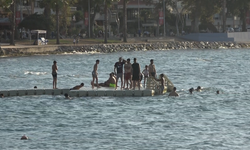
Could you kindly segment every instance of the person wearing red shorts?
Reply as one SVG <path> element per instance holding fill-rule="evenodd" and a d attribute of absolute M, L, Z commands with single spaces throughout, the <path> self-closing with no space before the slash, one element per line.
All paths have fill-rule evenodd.
<path fill-rule="evenodd" d="M 130 59 L 128 58 L 125 65 L 124 66 L 124 72 L 125 70 L 124 77 L 124 84 L 123 88 L 125 88 L 125 84 L 127 89 L 128 89 L 128 85 L 130 80 L 130 88 L 132 88 L 131 71 L 132 73 L 132 64 L 130 63 Z"/>

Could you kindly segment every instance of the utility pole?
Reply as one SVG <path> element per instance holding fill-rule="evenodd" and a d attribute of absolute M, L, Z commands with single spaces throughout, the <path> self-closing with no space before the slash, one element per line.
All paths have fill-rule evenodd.
<path fill-rule="evenodd" d="M 165 22 L 165 11 L 166 5 L 165 4 L 165 0 L 163 0 L 163 14 L 164 28 L 164 32 L 163 37 L 167 36 L 166 35 L 166 31 Z"/>
<path fill-rule="evenodd" d="M 139 0 L 138 1 L 138 32 L 140 29 L 140 17 L 139 4 L 140 6 Z"/>
<path fill-rule="evenodd" d="M 90 0 L 88 0 L 88 38 L 90 38 Z"/>
<path fill-rule="evenodd" d="M 105 28 L 104 39 L 104 43 L 107 43 L 107 25 L 108 23 L 107 24 L 108 20 L 107 18 L 108 18 L 107 14 L 108 16 L 107 9 L 107 4 L 106 0 L 104 0 L 104 4 L 105 18 Z"/>
<path fill-rule="evenodd" d="M 10 45 L 14 45 L 15 47 L 15 40 L 14 42 L 15 38 L 15 31 L 16 19 L 15 14 L 16 16 L 16 9 L 15 0 L 12 0 L 12 34 L 11 38 Z"/>
<path fill-rule="evenodd" d="M 59 37 L 60 39 L 59 35 L 60 37 L 59 30 L 59 5 L 60 4 L 56 3 L 56 23 L 57 33 L 57 37 L 56 44 L 60 44 Z"/>
<path fill-rule="evenodd" d="M 123 42 L 127 42 L 127 0 L 123 0 L 123 15 L 124 21 L 123 24 L 124 22 L 123 31 Z"/>
<path fill-rule="evenodd" d="M 226 0 L 223 0 L 223 32 L 226 32 Z"/>

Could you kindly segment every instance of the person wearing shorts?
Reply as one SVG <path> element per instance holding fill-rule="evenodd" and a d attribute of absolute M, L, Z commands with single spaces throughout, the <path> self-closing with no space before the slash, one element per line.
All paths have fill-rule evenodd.
<path fill-rule="evenodd" d="M 150 60 L 150 65 L 148 66 L 149 72 L 149 76 L 151 76 L 155 78 L 156 72 L 156 71 L 153 59 Z"/>
<path fill-rule="evenodd" d="M 114 71 L 116 74 L 116 90 L 117 88 L 117 84 L 120 77 L 121 80 L 121 90 L 123 86 L 123 66 L 125 63 L 125 61 L 121 58 L 123 57 L 120 57 L 118 62 L 115 63 L 114 67 Z"/>
<path fill-rule="evenodd" d="M 132 73 L 131 75 L 132 69 L 132 63 L 131 65 L 130 60 L 128 57 L 127 61 L 124 66 L 124 72 L 125 70 L 124 77 L 124 84 L 123 88 L 125 88 L 125 84 L 127 89 L 128 88 L 129 82 L 130 80 L 130 88 L 132 88 L 132 82 L 131 77 Z"/>
<path fill-rule="evenodd" d="M 137 59 L 135 57 L 134 59 L 134 63 L 132 65 L 132 71 L 133 69 L 132 77 L 133 85 L 133 89 L 134 91 L 137 84 L 138 87 L 140 91 L 140 78 L 141 74 L 140 67 L 139 63 L 137 63 Z"/>
<path fill-rule="evenodd" d="M 57 62 L 55 61 L 54 61 L 52 66 L 52 70 L 53 84 L 53 89 L 56 89 L 57 87 L 57 70 L 58 70 L 57 66 Z"/>
<path fill-rule="evenodd" d="M 146 83 L 148 76 L 149 78 L 149 73 L 148 66 L 146 64 L 144 71 L 143 69 L 142 73 L 144 77 L 144 88 Z"/>
<path fill-rule="evenodd" d="M 92 76 L 93 79 L 91 83 L 92 87 L 93 90 L 94 86 L 94 82 L 96 79 L 96 83 L 97 87 L 99 87 L 98 80 L 97 74 L 98 75 L 97 71 L 98 69 L 98 65 L 100 61 L 98 60 L 96 60 L 96 62 L 93 68 L 92 75 Z"/>

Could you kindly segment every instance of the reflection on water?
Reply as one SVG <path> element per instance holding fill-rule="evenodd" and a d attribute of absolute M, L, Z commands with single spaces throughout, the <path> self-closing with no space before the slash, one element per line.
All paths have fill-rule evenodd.
<path fill-rule="evenodd" d="M 52 88 L 51 66 L 55 59 L 58 63 L 58 88 L 69 88 L 82 82 L 90 88 L 91 74 L 96 59 L 100 60 L 98 71 L 100 83 L 108 79 L 109 73 L 113 71 L 115 63 L 121 55 L 124 59 L 136 57 L 142 68 L 149 63 L 149 59 L 154 59 L 158 75 L 164 72 L 177 88 L 180 97 L 169 97 L 165 95 L 150 97 L 75 97 L 71 100 L 65 100 L 63 96 L 47 96 L 7 97 L 0 100 L 1 107 L 0 111 L 1 123 L 0 128 L 1 132 L 0 136 L 1 140 L 0 144 L 2 149 L 240 149 L 249 149 L 249 119 L 250 112 L 249 93 L 249 50 L 174 50 L 172 51 L 153 51 L 104 54 L 76 54 L 5 58 L 0 58 L 0 66 L 1 72 L 0 77 L 1 89 L 27 89 L 35 87 L 42 88 Z M 191 95 L 187 90 L 192 87 L 196 89 L 197 85 L 203 87 L 202 92 L 195 92 Z M 20 138 L 25 133 L 31 140 L 21 142 Z M 222 94 L 216 95 L 217 89 Z"/>

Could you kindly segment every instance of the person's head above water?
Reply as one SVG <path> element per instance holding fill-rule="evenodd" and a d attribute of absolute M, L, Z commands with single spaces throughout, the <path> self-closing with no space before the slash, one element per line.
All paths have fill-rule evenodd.
<path fill-rule="evenodd" d="M 194 90 L 193 86 L 192 88 L 189 89 L 190 94 L 192 94 L 192 93 Z"/>
<path fill-rule="evenodd" d="M 201 86 L 198 86 L 196 90 L 198 91 L 201 90 Z"/>

